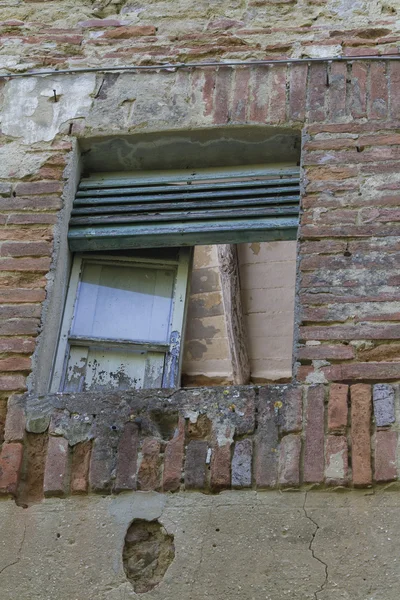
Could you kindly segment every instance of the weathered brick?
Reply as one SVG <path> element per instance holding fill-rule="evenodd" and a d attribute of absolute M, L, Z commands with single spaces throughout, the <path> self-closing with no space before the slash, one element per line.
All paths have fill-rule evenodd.
<path fill-rule="evenodd" d="M 112 29 L 105 32 L 103 38 L 119 39 L 130 39 L 135 37 L 146 36 L 154 36 L 156 33 L 156 28 L 151 25 L 142 25 L 140 26 L 122 26 L 115 29 Z"/>
<path fill-rule="evenodd" d="M 351 359 L 355 357 L 355 351 L 353 347 L 349 345 L 344 345 L 338 344 L 334 345 L 324 344 L 313 346 L 304 346 L 299 348 L 298 352 L 298 356 L 300 360 L 340 359 L 343 360 Z"/>
<path fill-rule="evenodd" d="M 15 187 L 15 192 L 16 196 L 31 195 L 38 195 L 47 194 L 58 193 L 62 192 L 62 187 L 61 183 L 52 181 L 43 181 L 39 182 L 23 183 L 18 183 Z"/>
<path fill-rule="evenodd" d="M 177 429 L 174 436 L 166 445 L 164 453 L 163 487 L 163 491 L 175 491 L 179 489 L 181 483 L 184 455 L 185 433 L 185 420 L 180 416 Z"/>
<path fill-rule="evenodd" d="M 234 81 L 233 96 L 231 114 L 233 122 L 245 122 L 246 120 L 247 110 L 250 104 L 248 100 L 249 94 L 250 70 L 246 68 L 235 68 Z"/>
<path fill-rule="evenodd" d="M 241 488 L 250 487 L 252 482 L 252 456 L 253 452 L 252 441 L 249 439 L 244 439 L 235 443 L 234 451 L 232 461 L 232 466 L 231 483 L 233 488 Z"/>
<path fill-rule="evenodd" d="M 308 94 L 308 113 L 310 122 L 325 120 L 326 116 L 326 109 L 325 105 L 326 101 L 327 81 L 327 68 L 325 64 L 311 64 L 310 71 Z"/>
<path fill-rule="evenodd" d="M 280 65 L 279 67 L 273 68 L 270 72 L 270 93 L 267 117 L 267 122 L 273 124 L 281 123 L 285 122 L 286 118 L 286 65 Z"/>
<path fill-rule="evenodd" d="M 142 458 L 137 477 L 137 481 L 138 489 L 145 491 L 157 491 L 160 487 L 160 443 L 158 440 L 151 438 L 145 438 L 142 447 Z"/>
<path fill-rule="evenodd" d="M 47 256 L 51 255 L 52 248 L 52 244 L 43 241 L 43 242 L 30 241 L 28 242 L 5 242 L 1 245 L 0 252 L 1 256 L 19 257 L 22 256 Z"/>
<path fill-rule="evenodd" d="M 385 339 L 400 339 L 400 325 L 376 325 L 365 323 L 359 323 L 356 325 L 308 326 L 300 328 L 300 339 L 305 341 L 310 340 L 342 340 Z"/>
<path fill-rule="evenodd" d="M 370 485 L 372 480 L 370 436 L 371 414 L 371 386 L 364 384 L 357 384 L 350 387 L 351 399 L 351 426 L 353 483 L 361 486 Z"/>
<path fill-rule="evenodd" d="M 255 478 L 257 487 L 262 488 L 273 487 L 277 484 L 278 472 L 279 442 L 278 426 L 282 401 L 276 399 L 276 394 L 272 393 L 269 397 L 267 392 L 268 388 L 260 388 L 258 402 L 258 424 L 255 445 Z"/>
<path fill-rule="evenodd" d="M 94 440 L 90 459 L 89 476 L 90 491 L 102 493 L 108 493 L 111 491 L 113 470 L 115 465 L 115 461 L 114 450 L 110 442 L 105 435 L 101 435 Z"/>
<path fill-rule="evenodd" d="M 41 306 L 38 304 L 34 304 L 24 303 L 22 304 L 4 304 L 0 305 L 0 319 L 4 319 L 23 318 L 29 318 L 33 317 L 39 318 L 41 313 Z"/>
<path fill-rule="evenodd" d="M 22 404 L 16 399 L 12 397 L 8 400 L 4 437 L 6 442 L 22 442 L 25 434 L 25 414 Z"/>
<path fill-rule="evenodd" d="M 400 118 L 400 64 L 396 61 L 392 61 L 389 67 L 390 102 L 390 113 L 392 118 L 396 119 Z"/>
<path fill-rule="evenodd" d="M 372 119 L 382 119 L 386 117 L 388 112 L 388 89 L 386 73 L 386 64 L 383 62 L 371 62 L 370 69 L 370 98 L 369 117 Z"/>
<path fill-rule="evenodd" d="M 27 357 L 21 356 L 15 356 L 17 357 L 12 357 L 4 359 L 0 359 L 0 371 L 25 371 L 30 370 L 31 366 L 31 359 Z"/>
<path fill-rule="evenodd" d="M 221 446 L 217 444 L 213 447 L 211 462 L 211 466 L 210 485 L 212 490 L 216 492 L 230 487 L 231 481 L 231 443 L 229 442 Z"/>
<path fill-rule="evenodd" d="M 229 120 L 230 117 L 229 112 L 229 102 L 232 83 L 232 70 L 222 68 L 216 73 L 215 84 L 214 109 L 213 114 L 213 122 L 216 124 L 226 124 Z"/>
<path fill-rule="evenodd" d="M 38 289 L 13 288 L 9 289 L 0 289 L 0 303 L 32 303 L 41 302 L 46 298 L 46 293 L 44 289 Z"/>
<path fill-rule="evenodd" d="M 10 335 L 33 335 L 37 334 L 38 330 L 39 323 L 39 319 L 33 318 L 20 319 L 14 318 L 16 319 L 10 319 L 6 321 L 0 321 L 0 334 L 5 336 Z"/>
<path fill-rule="evenodd" d="M 2 375 L 0 378 L 0 391 L 22 391 L 26 389 L 26 377 L 22 375 Z"/>
<path fill-rule="evenodd" d="M 374 479 L 378 482 L 392 481 L 397 479 L 396 457 L 397 443 L 397 432 L 392 430 L 386 430 L 382 431 L 377 431 L 375 438 L 375 474 Z"/>
<path fill-rule="evenodd" d="M 36 271 L 43 272 L 47 273 L 49 271 L 51 262 L 49 258 L 0 258 L 0 271 Z"/>
<path fill-rule="evenodd" d="M 358 61 L 352 64 L 350 103 L 351 114 L 355 118 L 365 117 L 367 113 L 367 89 L 368 65 Z"/>
<path fill-rule="evenodd" d="M 281 441 L 280 446 L 278 477 L 279 484 L 282 486 L 298 486 L 300 482 L 300 464 L 301 442 L 300 436 L 295 434 L 290 434 L 283 437 Z"/>
<path fill-rule="evenodd" d="M 119 27 L 123 25 L 119 20 L 111 19 L 90 19 L 88 20 L 82 21 L 78 23 L 79 26 L 85 28 L 100 28 L 115 27 Z"/>
<path fill-rule="evenodd" d="M 0 493 L 5 494 L 16 495 L 19 481 L 23 455 L 23 445 L 19 443 L 4 443 L 0 455 Z"/>
<path fill-rule="evenodd" d="M 346 95 L 347 63 L 337 63 L 333 62 L 331 65 L 329 79 L 330 86 L 329 87 L 329 115 L 331 120 L 342 119 L 346 113 Z"/>
<path fill-rule="evenodd" d="M 202 489 L 205 487 L 206 477 L 206 460 L 208 448 L 208 442 L 203 440 L 191 440 L 188 445 L 186 450 L 185 471 L 185 475 L 184 480 L 186 489 Z"/>
<path fill-rule="evenodd" d="M 89 479 L 89 472 L 91 452 L 92 444 L 90 440 L 85 442 L 80 442 L 73 447 L 72 455 L 71 470 L 70 489 L 72 494 L 86 493 L 88 491 Z"/>
<path fill-rule="evenodd" d="M 290 70 L 289 106 L 289 119 L 296 121 L 303 121 L 305 117 L 306 103 L 306 91 L 308 67 L 307 65 L 295 65 Z"/>
<path fill-rule="evenodd" d="M 394 390 L 392 386 L 388 384 L 377 384 L 373 386 L 373 401 L 375 422 L 377 427 L 387 426 L 395 422 L 394 394 Z"/>
<path fill-rule="evenodd" d="M 348 449 L 347 440 L 345 436 L 328 435 L 326 440 L 325 457 L 325 480 L 328 485 L 345 485 L 348 480 Z"/>
<path fill-rule="evenodd" d="M 136 490 L 137 452 L 138 450 L 138 429 L 135 423 L 129 422 L 125 424 L 124 430 L 119 443 L 118 450 L 116 477 L 116 479 L 114 486 L 114 492 L 120 492 L 126 490 Z"/>
<path fill-rule="evenodd" d="M 348 411 L 348 385 L 332 383 L 329 389 L 328 416 L 328 431 L 339 431 L 343 430 L 347 427 Z"/>
<path fill-rule="evenodd" d="M 68 442 L 65 438 L 50 436 L 47 449 L 44 477 L 44 484 L 43 484 L 45 496 L 61 496 L 65 494 L 67 490 L 68 478 L 68 473 L 69 453 Z"/>
<path fill-rule="evenodd" d="M 308 388 L 307 397 L 307 421 L 305 431 L 304 474 L 304 481 L 307 483 L 319 483 L 323 481 L 324 473 L 324 404 L 325 388 L 322 384 Z"/>

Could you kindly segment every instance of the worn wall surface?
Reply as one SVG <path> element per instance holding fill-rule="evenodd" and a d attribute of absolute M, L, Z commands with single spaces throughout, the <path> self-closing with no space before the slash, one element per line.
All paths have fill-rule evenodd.
<path fill-rule="evenodd" d="M 1 597 L 7 599 L 120 600 L 134 596 L 122 564 L 124 539 L 132 519 L 161 519 L 167 535 L 175 535 L 175 557 L 158 587 L 147 593 L 149 598 L 239 598 L 274 600 L 285 598 L 389 600 L 398 596 L 400 571 L 397 565 L 399 452 L 400 313 L 399 296 L 400 82 L 398 2 L 387 0 L 223 0 L 219 2 L 70 0 L 60 2 L 5 0 L 0 3 L 0 70 L 14 75 L 30 69 L 100 68 L 100 72 L 57 73 L 2 80 L 0 93 L 0 437 L 3 442 L 0 457 Z M 136 143 L 165 147 L 153 142 L 183 132 L 203 158 L 213 151 L 209 131 L 224 130 L 225 148 L 238 137 L 269 140 L 260 162 L 297 161 L 301 145 L 301 211 L 297 252 L 293 381 L 292 385 L 165 391 L 111 396 L 46 395 L 71 263 L 65 234 L 79 174 L 99 164 L 127 170 L 141 166 Z M 167 61 L 285 59 L 280 65 L 107 72 L 106 67 Z M 157 544 L 151 546 L 145 528 L 135 541 L 143 562 L 132 563 L 126 572 L 152 571 Z M 286 58 L 347 56 L 348 61 L 287 64 Z M 248 321 L 253 319 L 252 305 L 247 303 Z M 29 396 L 8 397 L 29 389 Z"/>
<path fill-rule="evenodd" d="M 128 600 L 139 597 L 154 600 L 192 600 L 236 598 L 247 600 L 309 599 L 394 600 L 398 598 L 400 571 L 398 555 L 399 524 L 399 495 L 391 493 L 370 494 L 363 492 L 341 495 L 329 493 L 277 493 L 229 492 L 216 497 L 197 494 L 165 496 L 154 493 L 135 492 L 115 497 L 72 498 L 68 500 L 51 499 L 26 510 L 6 501 L 0 503 L 0 531 L 2 600 L 21 600 Z M 123 571 L 122 552 L 126 532 L 133 519 L 158 519 L 174 537 L 175 557 L 159 586 L 143 595 L 135 595 Z"/>

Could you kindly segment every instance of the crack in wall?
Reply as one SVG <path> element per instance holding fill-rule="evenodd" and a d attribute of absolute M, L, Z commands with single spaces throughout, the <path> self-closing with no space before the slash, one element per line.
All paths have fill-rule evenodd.
<path fill-rule="evenodd" d="M 4 566 L 0 571 L 0 575 L 7 569 L 19 563 L 22 557 L 22 551 L 25 540 L 27 527 L 25 523 L 22 539 L 18 550 L 16 559 L 12 562 Z"/>
<path fill-rule="evenodd" d="M 318 589 L 314 591 L 314 596 L 315 600 L 318 600 L 318 596 L 325 588 L 328 582 L 328 576 L 329 576 L 327 563 L 317 556 L 314 551 L 313 544 L 317 533 L 320 528 L 318 524 L 308 513 L 306 507 L 308 492 L 305 492 L 304 502 L 302 507 L 306 518 L 315 526 L 315 529 L 310 540 L 308 548 L 312 555 L 313 559 L 317 561 L 324 566 L 325 574 L 325 578 L 322 584 Z"/>

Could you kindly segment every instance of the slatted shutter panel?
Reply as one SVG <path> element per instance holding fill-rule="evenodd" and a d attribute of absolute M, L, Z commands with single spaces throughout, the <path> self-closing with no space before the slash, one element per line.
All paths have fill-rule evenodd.
<path fill-rule="evenodd" d="M 295 239 L 298 225 L 299 205 L 299 168 L 271 169 L 257 166 L 238 169 L 229 168 L 176 171 L 140 172 L 133 174 L 98 174 L 81 180 L 75 200 L 70 221 L 69 242 L 72 251 L 106 250 L 225 243 L 237 243 L 286 239 Z"/>

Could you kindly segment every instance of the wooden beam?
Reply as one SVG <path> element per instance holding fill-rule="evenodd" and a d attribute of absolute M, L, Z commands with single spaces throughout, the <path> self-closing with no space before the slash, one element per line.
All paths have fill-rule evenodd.
<path fill-rule="evenodd" d="M 218 259 L 224 309 L 227 329 L 227 333 L 232 365 L 233 377 L 233 383 L 239 385 L 249 384 L 250 378 L 250 366 L 247 349 L 246 334 L 242 308 L 238 258 L 236 245 L 232 244 L 225 244 L 223 245 L 217 245 Z"/>

